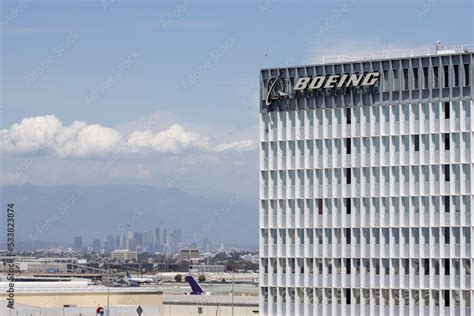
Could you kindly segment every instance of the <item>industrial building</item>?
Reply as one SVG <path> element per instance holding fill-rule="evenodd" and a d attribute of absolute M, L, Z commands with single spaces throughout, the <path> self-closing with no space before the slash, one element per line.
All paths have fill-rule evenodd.
<path fill-rule="evenodd" d="M 262 315 L 441 315 L 472 315 L 473 285 L 471 270 L 474 249 L 471 241 L 474 219 L 471 214 L 474 190 L 473 103 L 473 46 L 442 47 L 438 42 L 436 50 L 388 52 L 363 57 L 339 56 L 323 64 L 265 69 L 261 70 L 260 131 L 260 310 Z"/>

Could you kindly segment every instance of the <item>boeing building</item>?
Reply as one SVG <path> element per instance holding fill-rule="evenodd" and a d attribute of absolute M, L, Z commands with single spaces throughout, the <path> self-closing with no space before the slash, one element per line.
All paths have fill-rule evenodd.
<path fill-rule="evenodd" d="M 473 315 L 474 280 L 471 276 L 474 248 L 471 241 L 474 221 L 471 211 L 474 201 L 473 94 L 474 56 L 472 46 L 443 47 L 439 43 L 436 50 L 402 52 L 349 60 L 343 57 L 316 65 L 261 69 L 260 110 L 260 314 L 268 315 Z"/>

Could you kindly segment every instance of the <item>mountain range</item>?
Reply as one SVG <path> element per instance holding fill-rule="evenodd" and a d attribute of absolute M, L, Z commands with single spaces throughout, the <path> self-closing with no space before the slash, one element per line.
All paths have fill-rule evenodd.
<path fill-rule="evenodd" d="M 232 194 L 225 198 L 214 199 L 193 195 L 175 188 L 165 188 L 148 185 L 122 185 L 118 184 L 45 186 L 29 184 L 0 186 L 0 202 L 3 209 L 1 219 L 4 224 L 0 225 L 0 240 L 4 241 L 6 237 L 6 213 L 7 203 L 15 203 L 15 237 L 17 242 L 54 242 L 66 244 L 72 244 L 74 236 L 83 236 L 85 244 L 95 238 L 104 239 L 107 235 L 124 233 L 128 231 L 152 231 L 160 225 L 169 231 L 181 228 L 184 242 L 200 244 L 203 237 L 218 243 L 229 243 L 243 245 L 258 245 L 258 201 Z"/>

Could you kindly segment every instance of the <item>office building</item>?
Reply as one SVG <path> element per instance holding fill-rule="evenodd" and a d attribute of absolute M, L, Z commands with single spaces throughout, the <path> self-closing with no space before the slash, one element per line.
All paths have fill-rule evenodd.
<path fill-rule="evenodd" d="M 356 60 L 342 56 L 322 64 L 261 70 L 260 145 L 260 312 L 264 315 L 472 315 L 473 283 L 471 272 L 474 251 L 471 240 L 474 221 L 472 217 L 474 149 L 472 145 L 473 131 L 473 54 L 469 47 L 442 48 L 439 44 L 437 50 L 395 52 Z"/>
<path fill-rule="evenodd" d="M 112 251 L 111 256 L 112 259 L 120 261 L 136 261 L 137 259 L 137 253 L 136 251 L 132 251 L 125 249 L 120 249 Z"/>
<path fill-rule="evenodd" d="M 81 236 L 76 236 L 78 237 L 74 237 L 74 249 L 77 251 L 82 251 L 83 249 L 83 240 Z"/>
<path fill-rule="evenodd" d="M 93 239 L 92 246 L 92 251 L 95 253 L 100 253 L 101 249 L 101 243 L 100 239 Z"/>

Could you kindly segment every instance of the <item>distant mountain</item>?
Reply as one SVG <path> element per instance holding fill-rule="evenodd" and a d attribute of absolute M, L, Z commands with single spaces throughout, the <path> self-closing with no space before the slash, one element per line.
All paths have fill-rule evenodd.
<path fill-rule="evenodd" d="M 219 201 L 193 195 L 174 188 L 163 188 L 145 185 L 103 185 L 81 186 L 72 185 L 44 186 L 26 184 L 21 186 L 13 185 L 0 186 L 0 206 L 6 210 L 1 211 L 0 240 L 3 244 L 6 238 L 6 211 L 7 203 L 15 203 L 15 232 L 17 241 L 42 241 L 66 243 L 71 244 L 74 236 L 83 236 L 87 243 L 94 238 L 104 239 L 108 234 L 118 234 L 127 231 L 151 231 L 160 224 L 169 231 L 176 229 L 182 229 L 184 241 L 200 243 L 202 238 L 207 238 L 211 241 L 226 243 L 258 245 L 258 206 L 257 201 L 242 199 L 235 195 Z"/>

